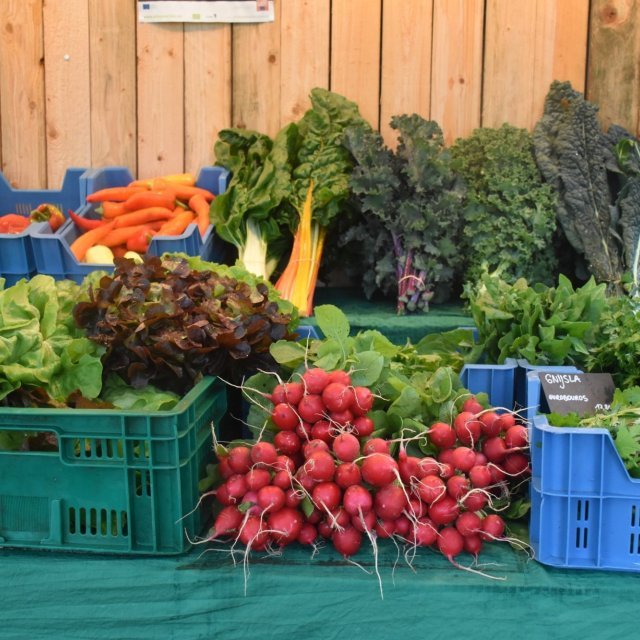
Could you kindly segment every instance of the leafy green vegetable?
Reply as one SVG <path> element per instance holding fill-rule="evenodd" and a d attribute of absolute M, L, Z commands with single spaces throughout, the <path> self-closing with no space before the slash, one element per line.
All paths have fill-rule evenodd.
<path fill-rule="evenodd" d="M 275 364 L 269 353 L 270 343 L 283 339 L 294 339 L 293 331 L 297 317 L 283 310 L 291 306 L 287 303 L 282 307 L 271 298 L 270 285 L 261 279 L 253 277 L 242 279 L 242 271 L 235 267 L 236 278 L 229 275 L 230 270 L 211 263 L 210 269 L 200 271 L 191 268 L 185 259 L 146 257 L 141 265 L 130 260 L 117 259 L 114 274 L 101 279 L 98 287 L 90 292 L 90 299 L 75 306 L 73 314 L 78 326 L 84 328 L 90 340 L 107 348 L 102 361 L 106 370 L 117 374 L 136 390 L 151 383 L 161 389 L 182 395 L 205 375 L 218 375 L 238 381 L 247 373 L 259 368 L 271 369 Z"/>
<path fill-rule="evenodd" d="M 597 285 L 592 277 L 582 288 L 574 289 L 568 278 L 560 274 L 557 287 L 548 287 L 539 283 L 531 287 L 523 277 L 511 284 L 502 280 L 500 270 L 490 273 L 484 273 L 475 288 L 469 283 L 465 284 L 464 295 L 469 301 L 470 310 L 479 334 L 479 342 L 489 362 L 502 363 L 509 357 L 526 359 L 530 364 L 543 365 L 575 365 L 583 368 L 589 353 L 588 347 L 594 343 L 594 325 L 598 322 L 606 303 L 605 284 Z"/>
<path fill-rule="evenodd" d="M 109 375 L 105 382 L 101 396 L 102 400 L 109 403 L 114 409 L 151 412 L 160 411 L 168 411 L 174 408 L 180 399 L 179 395 L 169 392 L 160 390 L 150 385 L 140 389 L 135 389 L 126 384 L 119 376 Z"/>
<path fill-rule="evenodd" d="M 502 277 L 511 282 L 522 276 L 529 281 L 551 284 L 558 267 L 553 242 L 556 225 L 556 198 L 550 186 L 544 183 L 535 161 L 531 134 L 525 130 L 506 124 L 497 129 L 489 128 L 478 128 L 467 138 L 457 140 L 451 150 L 456 169 L 469 186 L 464 210 L 464 245 L 459 249 L 467 258 L 463 280 L 474 282 L 480 277 L 484 263 L 492 270 L 502 265 Z"/>
<path fill-rule="evenodd" d="M 87 339 L 81 330 L 74 326 L 72 312 L 73 306 L 81 296 L 81 288 L 71 281 L 56 282 L 51 276 L 37 275 L 29 281 L 20 281 L 13 286 L 0 291 L 0 401 L 19 388 L 25 391 L 37 389 L 54 401 L 63 405 L 72 393 L 78 392 L 87 398 L 96 398 L 101 391 L 103 370 L 100 357 L 105 349 Z"/>
<path fill-rule="evenodd" d="M 357 164 L 351 176 L 350 184 L 364 214 L 362 222 L 350 230 L 343 242 L 356 238 L 361 244 L 362 258 L 366 268 L 363 274 L 363 289 L 369 298 L 377 290 L 396 297 L 398 314 L 417 311 L 427 311 L 429 300 L 444 301 L 449 297 L 456 272 L 463 259 L 457 243 L 461 230 L 460 206 L 462 198 L 461 186 L 452 170 L 449 152 L 445 147 L 442 132 L 437 124 L 415 115 L 393 116 L 390 126 L 399 131 L 399 144 L 395 153 L 385 146 L 381 135 L 364 126 L 348 128 L 344 143 L 356 159 Z"/>
<path fill-rule="evenodd" d="M 614 205 L 617 195 L 611 191 L 607 168 L 616 167 L 612 146 L 597 121 L 597 107 L 584 99 L 583 95 L 573 89 L 570 83 L 553 81 L 545 101 L 544 114 L 535 127 L 533 136 L 536 160 L 542 174 L 558 195 L 558 219 L 568 240 L 578 253 L 583 255 L 597 281 L 606 283 L 610 291 L 620 293 L 620 284 L 624 268 L 623 251 Z M 630 216 L 623 226 L 640 224 L 640 216 Z"/>

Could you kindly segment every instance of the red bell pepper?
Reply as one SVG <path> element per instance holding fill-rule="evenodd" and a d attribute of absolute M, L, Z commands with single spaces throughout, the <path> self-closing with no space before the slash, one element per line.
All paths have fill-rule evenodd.
<path fill-rule="evenodd" d="M 18 234 L 25 230 L 30 225 L 31 221 L 28 217 L 19 215 L 14 213 L 11 213 L 0 216 L 0 233 L 7 234 Z"/>
<path fill-rule="evenodd" d="M 150 243 L 154 235 L 158 232 L 150 227 L 145 227 L 127 240 L 126 244 L 127 250 L 136 252 L 142 255 L 148 251 Z"/>
<path fill-rule="evenodd" d="M 34 222 L 39 222 L 48 221 L 52 230 L 55 231 L 65 222 L 65 217 L 59 208 L 52 204 L 41 204 L 30 213 L 30 220 Z"/>

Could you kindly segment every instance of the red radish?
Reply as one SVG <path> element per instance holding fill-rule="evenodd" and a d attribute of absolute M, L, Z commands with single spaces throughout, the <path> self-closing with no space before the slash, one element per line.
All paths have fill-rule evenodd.
<path fill-rule="evenodd" d="M 395 521 L 377 520 L 374 531 L 377 536 L 382 539 L 390 538 L 395 532 Z"/>
<path fill-rule="evenodd" d="M 331 511 L 331 515 L 328 520 L 332 526 L 336 527 L 344 527 L 348 526 L 351 522 L 351 515 L 346 512 L 342 507 L 336 509 Z"/>
<path fill-rule="evenodd" d="M 447 449 L 453 447 L 456 442 L 456 434 L 453 428 L 449 425 L 443 422 L 437 422 L 432 424 L 428 432 L 430 441 L 437 447 L 441 449 Z"/>
<path fill-rule="evenodd" d="M 476 419 L 475 414 L 467 411 L 463 411 L 457 415 L 454 421 L 454 430 L 459 441 L 464 444 L 472 446 L 477 443 L 481 435 L 482 423 Z"/>
<path fill-rule="evenodd" d="M 278 487 L 284 491 L 289 490 L 292 486 L 292 474 L 288 471 L 282 470 L 276 472 L 271 480 L 271 485 Z"/>
<path fill-rule="evenodd" d="M 505 480 L 506 475 L 500 466 L 492 463 L 489 463 L 487 466 L 490 471 L 492 479 L 492 484 L 497 484 Z"/>
<path fill-rule="evenodd" d="M 517 452 L 515 453 L 509 453 L 504 459 L 501 466 L 505 473 L 510 476 L 518 476 L 529 472 L 529 461 L 526 455 Z"/>
<path fill-rule="evenodd" d="M 215 495 L 217 502 L 225 506 L 235 505 L 236 501 L 235 499 L 230 497 L 225 483 L 216 488 Z"/>
<path fill-rule="evenodd" d="M 321 396 L 316 394 L 307 394 L 301 399 L 297 406 L 297 410 L 300 418 L 305 422 L 314 423 L 323 418 L 325 411 L 325 406 Z"/>
<path fill-rule="evenodd" d="M 250 490 L 245 493 L 240 502 L 241 505 L 248 505 L 248 507 L 245 511 L 246 514 L 259 516 L 261 512 L 260 508 L 257 504 L 257 491 Z"/>
<path fill-rule="evenodd" d="M 462 552 L 464 547 L 464 540 L 462 535 L 454 527 L 445 527 L 440 530 L 437 541 L 437 547 L 444 556 L 452 562 L 454 558 Z"/>
<path fill-rule="evenodd" d="M 354 400 L 354 392 L 352 387 L 336 382 L 330 382 L 324 389 L 322 393 L 322 399 L 328 410 L 336 412 L 345 410 L 350 408 Z"/>
<path fill-rule="evenodd" d="M 366 416 L 359 416 L 354 418 L 353 423 L 353 433 L 358 437 L 362 438 L 369 437 L 373 433 L 375 426 L 373 421 L 370 417 Z"/>
<path fill-rule="evenodd" d="M 461 534 L 465 537 L 476 534 L 481 530 L 482 518 L 477 513 L 469 511 L 465 511 L 458 516 L 455 522 L 455 526 Z"/>
<path fill-rule="evenodd" d="M 340 488 L 345 489 L 352 485 L 360 484 L 361 480 L 361 476 L 360 467 L 356 464 L 352 462 L 339 464 L 336 469 L 334 480 Z"/>
<path fill-rule="evenodd" d="M 487 464 L 488 460 L 485 455 L 481 452 L 476 450 L 476 454 L 475 465 L 478 466 L 486 465 Z"/>
<path fill-rule="evenodd" d="M 330 451 L 329 445 L 325 441 L 318 439 L 313 439 L 307 443 L 303 444 L 302 451 L 305 458 L 308 458 L 312 453 L 316 451 L 321 450 L 328 452 Z"/>
<path fill-rule="evenodd" d="M 293 486 L 297 487 L 298 485 L 308 492 L 311 492 L 316 483 L 316 481 L 308 475 L 302 466 L 295 474 L 295 479 L 296 481 Z"/>
<path fill-rule="evenodd" d="M 334 528 L 330 522 L 326 520 L 322 520 L 317 526 L 318 532 L 322 537 L 327 539 L 331 538 L 334 530 Z"/>
<path fill-rule="evenodd" d="M 280 431 L 274 435 L 274 442 L 277 452 L 288 455 L 292 455 L 300 450 L 302 446 L 302 442 L 296 431 Z"/>
<path fill-rule="evenodd" d="M 407 504 L 407 499 L 404 490 L 399 486 L 395 484 L 391 484 L 381 487 L 376 493 L 374 499 L 374 504 L 375 512 L 379 518 L 386 520 L 394 520 L 402 514 Z"/>
<path fill-rule="evenodd" d="M 265 441 L 261 441 L 254 444 L 251 449 L 251 459 L 253 464 L 261 466 L 269 466 L 274 464 L 278 456 L 278 452 L 273 444 Z"/>
<path fill-rule="evenodd" d="M 424 517 L 426 518 L 421 518 L 416 522 L 413 525 L 411 533 L 411 542 L 419 546 L 431 546 L 437 541 L 439 533 L 436 525 L 430 518 Z"/>
<path fill-rule="evenodd" d="M 472 413 L 472 414 L 476 415 L 483 411 L 484 407 L 480 403 L 475 396 L 471 396 L 473 397 L 468 398 L 463 402 L 462 407 L 463 411 Z"/>
<path fill-rule="evenodd" d="M 246 475 L 246 482 L 249 489 L 255 491 L 271 483 L 271 473 L 267 469 L 259 468 L 252 468 Z"/>
<path fill-rule="evenodd" d="M 408 535 L 412 525 L 410 520 L 404 514 L 395 520 L 395 534 L 405 539 Z"/>
<path fill-rule="evenodd" d="M 238 501 L 249 489 L 245 474 L 233 474 L 225 483 L 229 497 L 233 500 Z"/>
<path fill-rule="evenodd" d="M 399 475 L 397 462 L 389 455 L 385 453 L 372 453 L 363 460 L 361 467 L 361 471 L 363 480 L 374 487 L 380 487 L 394 481 Z"/>
<path fill-rule="evenodd" d="M 277 457 L 276 461 L 273 466 L 276 471 L 285 470 L 292 474 L 296 471 L 297 467 L 295 463 L 292 458 L 287 455 L 282 454 Z"/>
<path fill-rule="evenodd" d="M 349 433 L 342 433 L 335 438 L 332 444 L 332 448 L 333 452 L 338 459 L 343 462 L 353 462 L 360 454 L 360 442 L 357 437 Z"/>
<path fill-rule="evenodd" d="M 323 369 L 317 367 L 308 369 L 302 374 L 302 382 L 305 387 L 308 394 L 321 394 L 322 392 L 329 382 L 329 374 Z"/>
<path fill-rule="evenodd" d="M 329 371 L 329 383 L 339 383 L 345 386 L 351 386 L 351 380 L 350 375 L 346 372 L 342 370 Z"/>
<path fill-rule="evenodd" d="M 354 415 L 350 409 L 345 409 L 339 412 L 333 411 L 329 413 L 329 422 L 336 424 L 342 427 L 349 425 L 353 422 Z"/>
<path fill-rule="evenodd" d="M 498 421 L 501 431 L 506 432 L 508 429 L 516 424 L 516 420 L 514 415 L 510 413 L 502 413 L 499 417 Z"/>
<path fill-rule="evenodd" d="M 362 449 L 364 455 L 369 455 L 374 453 L 378 453 L 389 454 L 390 450 L 388 441 L 382 438 L 372 438 L 365 441 Z"/>
<path fill-rule="evenodd" d="M 463 536 L 463 547 L 464 551 L 476 557 L 476 559 L 482 548 L 483 542 L 478 534 L 472 534 L 474 535 Z"/>
<path fill-rule="evenodd" d="M 355 416 L 363 416 L 372 409 L 374 401 L 373 393 L 367 387 L 357 386 L 354 389 L 354 400 L 351 409 Z"/>
<path fill-rule="evenodd" d="M 439 463 L 445 463 L 452 464 L 453 458 L 453 454 L 454 450 L 452 447 L 447 449 L 442 449 L 438 454 L 437 458 Z"/>
<path fill-rule="evenodd" d="M 223 480 L 225 480 L 235 473 L 231 467 L 230 468 L 228 456 L 224 456 L 219 459 L 218 470 Z"/>
<path fill-rule="evenodd" d="M 469 478 L 473 487 L 478 488 L 484 488 L 490 486 L 493 481 L 490 469 L 484 465 L 474 465 L 469 472 Z"/>
<path fill-rule="evenodd" d="M 426 516 L 428 513 L 428 509 L 426 503 L 414 496 L 410 496 L 408 504 L 404 512 L 406 515 L 410 515 L 414 518 L 418 518 Z"/>
<path fill-rule="evenodd" d="M 485 541 L 498 539 L 503 536 L 505 528 L 504 520 L 498 514 L 488 514 L 482 521 L 481 531 L 479 533 L 480 538 Z"/>
<path fill-rule="evenodd" d="M 251 458 L 251 450 L 245 446 L 237 446 L 230 449 L 228 457 L 228 463 L 230 468 L 234 474 L 243 474 L 248 472 L 252 465 Z"/>
<path fill-rule="evenodd" d="M 209 539 L 212 540 L 218 537 L 236 532 L 244 519 L 244 515 L 240 512 L 236 506 L 225 506 L 216 517 L 214 524 L 209 533 Z"/>
<path fill-rule="evenodd" d="M 448 479 L 446 484 L 448 495 L 456 500 L 460 500 L 469 490 L 470 486 L 469 479 L 464 475 L 455 475 Z"/>
<path fill-rule="evenodd" d="M 415 489 L 421 500 L 427 504 L 431 504 L 446 494 L 446 487 L 444 481 L 437 476 L 426 476 L 416 483 Z"/>
<path fill-rule="evenodd" d="M 498 436 L 501 430 L 500 422 L 498 422 L 499 415 L 494 411 L 488 411 L 483 413 L 479 417 L 479 419 L 482 424 L 482 435 L 486 437 L 493 437 Z"/>
<path fill-rule="evenodd" d="M 334 531 L 331 537 L 334 546 L 337 551 L 345 557 L 349 557 L 356 554 L 360 549 L 362 542 L 362 533 L 353 527 L 349 526 L 341 530 Z"/>
<path fill-rule="evenodd" d="M 293 488 L 285 489 L 285 506 L 292 508 L 295 508 L 299 506 L 303 499 L 299 491 Z"/>
<path fill-rule="evenodd" d="M 335 461 L 332 455 L 325 451 L 314 451 L 307 459 L 303 466 L 303 468 L 308 475 L 314 480 L 319 481 L 332 481 L 335 473 Z"/>
<path fill-rule="evenodd" d="M 286 383 L 276 385 L 271 395 L 271 400 L 274 405 L 284 403 L 296 406 L 304 394 L 304 387 L 301 382 L 288 382 Z"/>
<path fill-rule="evenodd" d="M 310 514 L 305 517 L 306 521 L 314 524 L 318 524 L 322 521 L 326 514 L 318 509 L 314 507 Z"/>
<path fill-rule="evenodd" d="M 356 515 L 360 512 L 365 513 L 371 510 L 373 505 L 373 499 L 369 491 L 361 485 L 351 485 L 345 491 L 343 497 L 343 505 L 345 510 L 351 515 Z"/>
<path fill-rule="evenodd" d="M 368 512 L 351 516 L 351 523 L 353 527 L 362 532 L 373 531 L 377 522 L 376 515 L 374 511 L 368 511 Z"/>
<path fill-rule="evenodd" d="M 469 471 L 475 464 L 475 451 L 469 447 L 461 446 L 454 449 L 451 462 L 456 469 L 465 473 Z"/>
<path fill-rule="evenodd" d="M 337 428 L 328 420 L 323 419 L 316 422 L 311 429 L 311 437 L 315 440 L 321 440 L 326 443 L 331 444 L 333 440 L 333 435 Z"/>
<path fill-rule="evenodd" d="M 515 425 L 507 430 L 504 437 L 505 443 L 508 449 L 526 447 L 528 446 L 528 432 L 526 427 L 522 425 Z"/>
<path fill-rule="evenodd" d="M 314 543 L 318 536 L 317 528 L 309 522 L 306 522 L 302 524 L 299 534 L 298 533 L 297 542 L 303 545 L 311 545 Z"/>
<path fill-rule="evenodd" d="M 298 510 L 284 507 L 278 511 L 272 513 L 268 516 L 267 527 L 271 532 L 271 538 L 278 544 L 283 546 L 296 540 L 300 532 L 303 522 L 302 514 Z"/>
<path fill-rule="evenodd" d="M 332 482 L 319 482 L 313 489 L 311 493 L 311 498 L 313 502 L 317 507 L 332 511 L 339 506 L 342 496 L 342 491 L 336 483 Z"/>
<path fill-rule="evenodd" d="M 293 407 L 286 403 L 280 403 L 275 406 L 271 414 L 272 421 L 278 430 L 294 430 L 300 421 L 300 418 Z"/>
<path fill-rule="evenodd" d="M 404 455 L 404 456 L 399 457 L 398 464 L 401 480 L 407 485 L 411 484 L 411 480 L 419 478 L 419 464 L 421 459 L 414 456 L 408 456 Z"/>
<path fill-rule="evenodd" d="M 265 531 L 260 516 L 252 515 L 245 520 L 239 532 L 239 540 L 246 546 L 257 551 L 261 551 L 265 549 L 269 541 L 269 533 Z"/>
<path fill-rule="evenodd" d="M 263 511 L 267 511 L 267 510 L 275 512 L 283 508 L 286 501 L 286 494 L 281 488 L 273 485 L 269 485 L 261 488 L 257 493 L 257 503 Z"/>
<path fill-rule="evenodd" d="M 457 501 L 448 495 L 444 495 L 444 496 L 429 506 L 429 516 L 437 525 L 445 525 L 454 522 L 458 516 L 460 512 Z"/>
<path fill-rule="evenodd" d="M 504 440 L 500 437 L 492 437 L 494 438 L 489 438 L 482 443 L 482 451 L 490 462 L 497 463 L 501 462 L 507 454 L 507 448 Z"/>
<path fill-rule="evenodd" d="M 488 502 L 488 498 L 487 494 L 482 491 L 478 490 L 472 490 L 463 498 L 462 503 L 463 507 L 468 510 L 473 512 L 481 510 L 485 507 Z"/>
<path fill-rule="evenodd" d="M 299 436 L 301 440 L 306 441 L 311 440 L 311 434 L 312 424 L 302 421 L 300 421 L 295 429 L 295 433 Z"/>
<path fill-rule="evenodd" d="M 455 474 L 455 469 L 452 463 L 446 462 L 441 462 L 440 465 L 440 474 L 439 474 L 442 479 L 447 480 Z"/>
<path fill-rule="evenodd" d="M 428 475 L 439 475 L 441 466 L 438 461 L 431 457 L 427 456 L 418 460 L 418 477 L 422 478 Z"/>

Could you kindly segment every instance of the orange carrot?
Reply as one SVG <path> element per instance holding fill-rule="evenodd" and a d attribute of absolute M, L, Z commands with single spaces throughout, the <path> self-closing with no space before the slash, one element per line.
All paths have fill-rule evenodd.
<path fill-rule="evenodd" d="M 169 209 L 173 209 L 175 205 L 176 195 L 173 190 L 168 189 L 160 191 L 147 191 L 134 194 L 124 202 L 124 210 L 131 212 L 151 207 L 161 207 Z"/>
<path fill-rule="evenodd" d="M 76 259 L 81 262 L 84 258 L 88 249 L 94 245 L 99 243 L 113 228 L 113 222 L 109 222 L 104 225 L 88 231 L 80 236 L 70 245 L 70 249 Z"/>
<path fill-rule="evenodd" d="M 123 202 L 115 202 L 106 200 L 102 202 L 101 206 L 103 218 L 108 219 L 112 219 L 122 214 L 126 213 Z"/>
<path fill-rule="evenodd" d="M 203 195 L 206 200 L 210 203 L 216 196 L 209 190 L 194 186 L 182 185 L 172 185 L 172 189 L 175 191 L 177 199 L 187 202 L 193 195 L 199 194 Z"/>
<path fill-rule="evenodd" d="M 166 220 L 175 216 L 172 208 L 165 208 L 157 206 L 152 207 L 144 208 L 129 213 L 123 214 L 115 218 L 114 223 L 114 228 L 117 229 L 129 226 L 144 224 L 158 220 Z"/>
<path fill-rule="evenodd" d="M 188 205 L 195 213 L 197 217 L 197 223 L 201 236 L 203 238 L 210 224 L 210 205 L 202 194 L 194 194 L 189 200 Z"/>
<path fill-rule="evenodd" d="M 155 229 L 159 229 L 163 223 L 162 221 L 158 221 L 150 223 L 124 227 L 118 229 L 114 228 L 105 236 L 101 239 L 100 244 L 110 247 L 119 245 L 127 242 L 129 238 L 139 233 L 142 229 L 146 229 L 150 228 Z"/>
<path fill-rule="evenodd" d="M 146 187 L 136 186 L 131 187 L 127 186 L 121 186 L 117 187 L 111 187 L 102 189 L 92 193 L 86 197 L 86 201 L 92 203 L 107 200 L 122 202 L 126 200 L 135 193 L 146 191 Z"/>
<path fill-rule="evenodd" d="M 182 234 L 186 229 L 194 220 L 193 212 L 189 211 L 185 211 L 176 215 L 170 220 L 164 223 L 160 228 L 157 235 L 161 236 L 165 235 L 174 236 Z"/>

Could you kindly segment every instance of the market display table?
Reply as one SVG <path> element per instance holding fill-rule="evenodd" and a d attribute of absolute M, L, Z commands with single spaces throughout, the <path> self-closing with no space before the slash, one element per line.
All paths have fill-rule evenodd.
<path fill-rule="evenodd" d="M 340 308 L 348 318 L 353 335 L 362 330 L 375 329 L 383 333 L 394 343 L 404 344 L 408 338 L 414 344 L 427 334 L 451 330 L 463 326 L 473 326 L 473 320 L 461 303 L 451 304 L 432 305 L 429 312 L 397 316 L 395 304 L 392 300 L 375 299 L 368 302 L 360 289 L 335 287 L 327 288 L 318 287 L 314 299 L 314 305 L 332 304 Z M 315 317 L 302 319 L 302 324 L 316 326 Z"/>
<path fill-rule="evenodd" d="M 297 546 L 287 547 L 280 558 L 253 554 L 246 583 L 242 565 L 234 566 L 224 546 L 202 555 L 202 546 L 184 556 L 133 558 L 0 550 L 0 637 L 4 640 L 120 640 L 291 639 L 353 640 L 455 638 L 506 638 L 601 639 L 636 637 L 635 603 L 640 595 L 640 574 L 558 570 L 542 566 L 501 543 L 486 546 L 481 557 L 487 572 L 506 580 L 494 580 L 453 568 L 441 555 L 422 548 L 413 561 L 413 572 L 401 558 L 397 561 L 394 544 L 382 543 L 379 567 L 385 596 L 382 600 L 369 553 L 363 551 L 356 557 L 366 571 L 343 560 L 329 545 L 312 558 L 310 549 Z M 470 557 L 461 556 L 467 565 Z"/>

